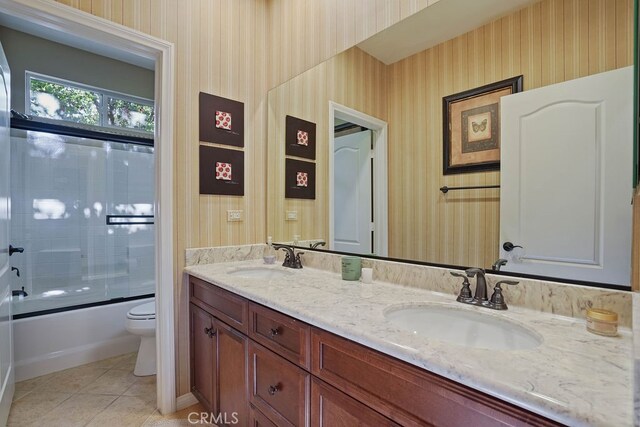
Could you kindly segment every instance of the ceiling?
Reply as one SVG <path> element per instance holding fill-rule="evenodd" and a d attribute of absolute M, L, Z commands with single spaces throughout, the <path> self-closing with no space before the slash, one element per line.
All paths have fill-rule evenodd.
<path fill-rule="evenodd" d="M 388 65 L 463 34 L 539 0 L 440 0 L 436 3 L 427 7 L 381 32 L 360 43 L 358 47 Z"/>
<path fill-rule="evenodd" d="M 0 13 L 0 25 L 15 30 L 65 45 L 134 65 L 151 70 L 155 70 L 155 65 L 153 60 L 120 50 L 106 44 L 92 42 L 68 33 L 60 29 L 50 28 L 44 26 L 36 25 L 23 19 Z"/>

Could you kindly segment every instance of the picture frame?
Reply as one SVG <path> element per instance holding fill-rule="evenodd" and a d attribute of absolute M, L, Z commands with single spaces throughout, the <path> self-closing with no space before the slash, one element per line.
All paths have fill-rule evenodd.
<path fill-rule="evenodd" d="M 521 75 L 444 97 L 443 98 L 443 175 L 477 172 L 481 171 L 500 170 L 500 108 L 499 101 L 502 96 L 520 92 L 523 88 L 523 76 Z"/>
<path fill-rule="evenodd" d="M 292 199 L 315 199 L 316 163 L 286 158 L 285 161 L 285 198 Z"/>
<path fill-rule="evenodd" d="M 286 144 L 285 155 L 299 157 L 316 160 L 316 124 L 293 116 L 287 115 L 285 119 L 285 140 Z"/>
<path fill-rule="evenodd" d="M 199 141 L 239 147 L 244 147 L 244 103 L 210 94 L 199 92 Z"/>
<path fill-rule="evenodd" d="M 244 151 L 221 148 L 204 145 L 200 145 L 199 150 L 199 183 L 201 195 L 219 195 L 244 196 Z"/>

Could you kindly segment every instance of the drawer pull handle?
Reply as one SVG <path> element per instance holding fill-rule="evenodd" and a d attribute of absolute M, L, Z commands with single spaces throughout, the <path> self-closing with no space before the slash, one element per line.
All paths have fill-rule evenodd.
<path fill-rule="evenodd" d="M 279 384 L 269 386 L 268 391 L 269 395 L 273 396 L 274 395 L 279 391 L 280 391 L 280 384 L 278 383 Z"/>
<path fill-rule="evenodd" d="M 213 327 L 209 328 L 205 327 L 204 330 L 205 334 L 209 336 L 211 338 L 215 336 L 216 334 L 216 330 L 215 332 Z"/>
<path fill-rule="evenodd" d="M 280 335 L 280 328 L 278 327 L 276 328 L 271 328 L 269 334 L 271 338 L 275 338 L 278 335 Z"/>

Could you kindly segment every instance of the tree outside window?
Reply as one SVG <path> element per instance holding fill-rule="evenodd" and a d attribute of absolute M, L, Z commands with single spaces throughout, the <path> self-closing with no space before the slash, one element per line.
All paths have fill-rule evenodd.
<path fill-rule="evenodd" d="M 97 89 L 94 90 L 59 81 L 53 78 L 28 76 L 27 81 L 30 101 L 29 112 L 32 116 L 96 126 L 124 128 L 133 129 L 153 133 L 155 122 L 154 108 L 151 101 L 137 100 L 138 98 L 123 96 L 115 96 L 108 92 Z"/>

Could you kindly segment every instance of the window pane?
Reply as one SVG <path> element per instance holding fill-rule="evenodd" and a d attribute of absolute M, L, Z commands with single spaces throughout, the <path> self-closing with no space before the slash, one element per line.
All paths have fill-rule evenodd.
<path fill-rule="evenodd" d="M 109 97 L 108 100 L 107 110 L 108 124 L 113 126 L 129 128 L 142 130 L 150 132 L 154 132 L 154 110 L 153 106 L 138 103 L 117 98 Z"/>
<path fill-rule="evenodd" d="M 30 78 L 30 113 L 35 116 L 53 119 L 62 120 L 91 125 L 100 125 L 100 98 L 99 93 L 64 85 Z"/>

